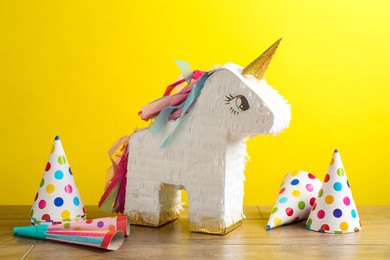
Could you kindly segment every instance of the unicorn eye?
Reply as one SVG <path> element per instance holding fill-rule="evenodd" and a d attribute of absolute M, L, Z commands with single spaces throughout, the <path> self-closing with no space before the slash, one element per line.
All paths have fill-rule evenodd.
<path fill-rule="evenodd" d="M 248 102 L 246 98 L 242 95 L 232 96 L 230 93 L 229 96 L 226 96 L 226 104 L 230 105 L 230 111 L 235 115 L 241 112 L 248 110 L 250 107 Z"/>

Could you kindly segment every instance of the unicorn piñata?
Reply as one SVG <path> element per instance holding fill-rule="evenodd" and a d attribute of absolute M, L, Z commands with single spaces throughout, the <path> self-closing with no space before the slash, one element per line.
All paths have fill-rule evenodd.
<path fill-rule="evenodd" d="M 178 218 L 182 206 L 180 190 L 184 189 L 188 193 L 189 207 L 189 222 L 191 231 L 218 234 L 224 234 L 239 226 L 243 218 L 244 172 L 247 154 L 246 149 L 246 137 L 253 137 L 259 134 L 277 134 L 288 127 L 291 117 L 290 106 L 284 98 L 262 78 L 279 44 L 279 40 L 245 68 L 229 63 L 206 72 L 202 71 L 192 71 L 186 63 L 178 62 L 184 78 L 169 86 L 163 97 L 142 108 L 139 114 L 143 120 L 155 119 L 148 129 L 137 130 L 129 137 L 124 137 L 111 149 L 110 156 L 121 146 L 121 153 L 113 163 L 108 179 L 105 192 L 98 205 L 103 209 L 124 213 L 130 216 L 132 224 L 136 224 L 157 227 Z M 189 84 L 172 95 L 172 92 L 185 82 Z"/>

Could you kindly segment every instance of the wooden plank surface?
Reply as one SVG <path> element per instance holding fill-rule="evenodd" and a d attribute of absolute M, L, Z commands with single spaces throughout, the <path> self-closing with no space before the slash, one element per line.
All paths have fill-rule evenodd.
<path fill-rule="evenodd" d="M 20 206 L 0 206 L 0 259 L 102 259 L 143 259 L 147 258 L 176 259 L 180 258 L 201 259 L 284 259 L 288 258 L 295 259 L 390 259 L 390 206 L 367 206 L 359 207 L 359 213 L 362 219 L 363 229 L 360 233 L 337 235 L 321 233 L 305 230 L 305 221 L 267 231 L 265 229 L 271 206 L 245 206 L 244 211 L 247 217 L 241 227 L 224 236 L 193 233 L 189 232 L 187 215 L 185 211 L 178 220 L 158 228 L 132 226 L 130 237 L 126 238 L 121 248 L 113 252 L 79 246 L 13 236 L 12 227 L 28 225 L 28 214 L 30 207 Z M 96 207 L 90 205 L 87 209 L 88 218 L 94 218 L 108 216 L 103 212 L 99 211 Z"/>

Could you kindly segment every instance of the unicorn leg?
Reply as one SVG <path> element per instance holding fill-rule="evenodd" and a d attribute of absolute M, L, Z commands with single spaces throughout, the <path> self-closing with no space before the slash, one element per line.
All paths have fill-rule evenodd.
<path fill-rule="evenodd" d="M 156 183 L 151 184 L 144 182 L 136 182 L 128 188 L 126 200 L 128 201 L 126 211 L 130 216 L 131 224 L 142 225 L 156 227 L 163 225 L 178 218 L 181 208 L 181 202 L 180 191 L 178 190 L 172 185 Z"/>
<path fill-rule="evenodd" d="M 226 202 L 220 187 L 207 186 L 203 187 L 198 186 L 196 187 L 189 187 L 187 191 L 189 198 L 189 229 L 193 232 L 197 232 L 222 235 L 231 231 L 241 225 L 241 221 L 234 222 L 225 220 L 225 216 Z"/>

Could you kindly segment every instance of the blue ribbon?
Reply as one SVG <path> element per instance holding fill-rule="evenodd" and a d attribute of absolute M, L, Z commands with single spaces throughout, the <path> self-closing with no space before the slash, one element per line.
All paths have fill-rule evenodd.
<path fill-rule="evenodd" d="M 178 126 L 181 124 L 183 117 L 190 107 L 196 100 L 199 96 L 203 88 L 206 81 L 213 73 L 209 73 L 204 75 L 195 83 L 190 92 L 186 100 L 181 104 L 177 106 L 170 106 L 163 109 L 156 118 L 154 122 L 151 126 L 149 130 L 155 135 L 159 133 L 164 126 L 168 119 L 171 114 L 178 109 L 183 108 L 180 116 L 177 120 L 175 126 L 171 132 L 166 138 L 161 145 L 160 148 L 167 148 L 170 140 Z"/>
<path fill-rule="evenodd" d="M 190 66 L 187 62 L 179 60 L 175 60 L 175 61 L 181 72 L 188 85 L 189 85 L 191 81 L 193 76 L 193 72 Z"/>

